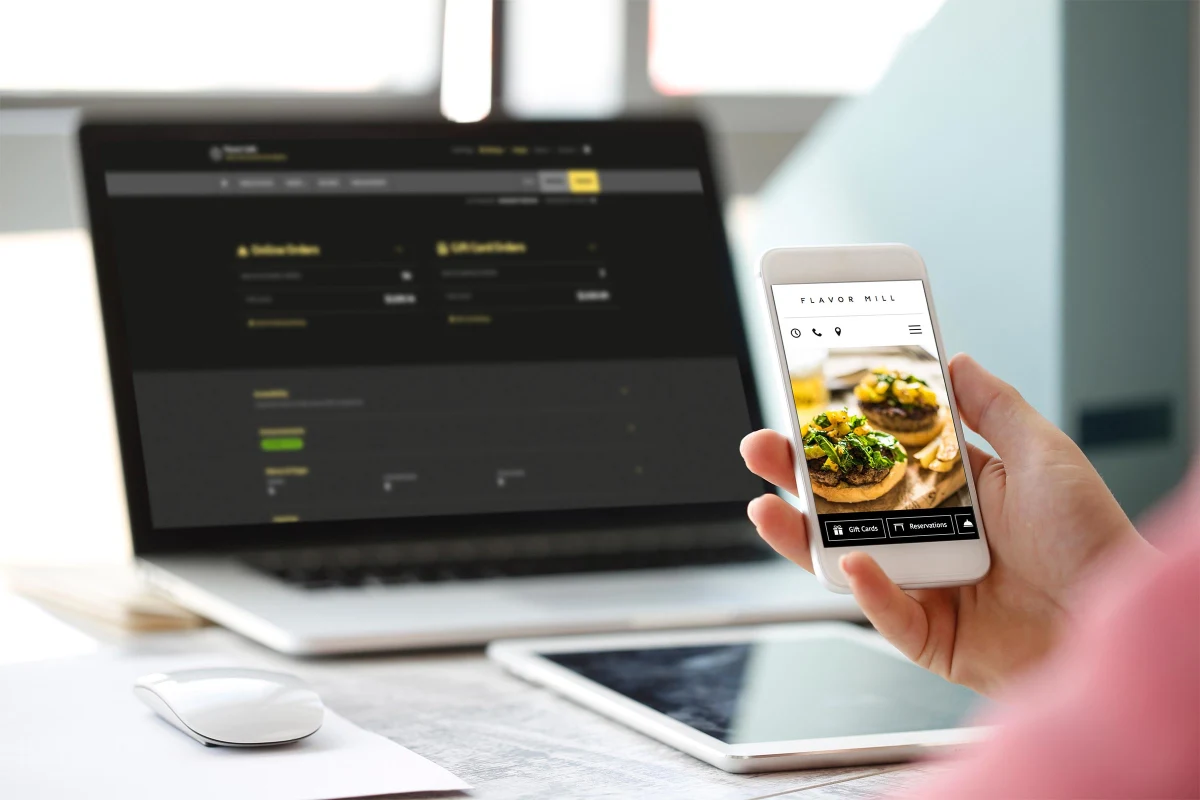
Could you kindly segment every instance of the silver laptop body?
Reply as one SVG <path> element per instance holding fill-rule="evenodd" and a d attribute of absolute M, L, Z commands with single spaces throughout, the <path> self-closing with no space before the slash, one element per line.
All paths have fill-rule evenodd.
<path fill-rule="evenodd" d="M 744 515 L 745 502 L 766 488 L 740 464 L 737 441 L 761 423 L 704 134 L 695 122 L 651 121 L 458 126 L 435 124 L 85 124 L 81 147 L 135 553 L 154 583 L 185 606 L 280 652 L 314 654 L 475 644 L 506 636 L 860 616 L 852 600 L 823 591 L 810 576 L 764 549 Z"/>

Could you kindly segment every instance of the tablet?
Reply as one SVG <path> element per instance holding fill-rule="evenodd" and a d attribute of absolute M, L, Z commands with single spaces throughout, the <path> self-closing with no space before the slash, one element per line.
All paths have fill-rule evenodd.
<path fill-rule="evenodd" d="M 516 675 L 560 693 L 578 703 L 726 771 L 740 773 L 902 761 L 967 744 L 983 736 L 984 728 L 966 726 L 981 704 L 981 697 L 910 663 L 875 632 L 844 623 L 807 623 L 705 630 L 653 632 L 499 641 L 489 645 L 488 655 Z"/>

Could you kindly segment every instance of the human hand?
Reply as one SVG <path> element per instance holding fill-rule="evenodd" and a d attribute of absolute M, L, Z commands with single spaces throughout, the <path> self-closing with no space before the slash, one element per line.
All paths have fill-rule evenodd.
<path fill-rule="evenodd" d="M 1157 553 L 1142 539 L 1083 453 L 1070 438 L 1035 411 L 1014 388 L 995 377 L 968 356 L 959 355 L 950 362 L 950 373 L 962 421 L 990 443 L 999 456 L 991 456 L 968 444 L 967 450 L 991 552 L 991 570 L 980 583 L 964 587 L 902 591 L 870 556 L 858 550 L 841 557 L 840 565 L 863 612 L 878 631 L 912 661 L 948 679 L 988 694 L 1016 674 L 1037 662 L 1051 649 L 1069 615 L 1068 598 L 1084 579 L 1117 551 L 1127 551 L 1130 559 Z M 760 534 L 777 552 L 812 572 L 804 515 L 777 495 L 768 494 L 751 501 L 746 512 Z M 774 431 L 760 430 L 744 438 L 740 449 L 748 467 L 759 476 L 796 495 L 797 491 L 791 441 Z"/>

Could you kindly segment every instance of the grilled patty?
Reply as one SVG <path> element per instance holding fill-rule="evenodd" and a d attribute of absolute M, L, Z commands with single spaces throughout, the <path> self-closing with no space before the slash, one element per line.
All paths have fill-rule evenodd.
<path fill-rule="evenodd" d="M 859 467 L 849 472 L 838 472 L 823 470 L 824 458 L 806 460 L 810 476 L 813 480 L 823 485 L 834 487 L 843 481 L 851 485 L 859 486 L 879 483 L 891 472 L 890 468 L 873 468 Z"/>
<path fill-rule="evenodd" d="M 915 406 L 909 409 L 884 403 L 859 403 L 863 413 L 874 427 L 887 431 L 913 432 L 929 428 L 937 420 L 938 408 L 927 406 Z"/>

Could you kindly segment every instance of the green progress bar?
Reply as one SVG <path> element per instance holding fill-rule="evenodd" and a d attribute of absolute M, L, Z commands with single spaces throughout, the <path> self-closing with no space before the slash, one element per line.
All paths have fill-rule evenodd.
<path fill-rule="evenodd" d="M 264 438 L 260 440 L 260 445 L 262 450 L 267 452 L 296 451 L 302 450 L 304 446 L 304 439 L 297 437 L 283 437 L 281 438 Z"/>

